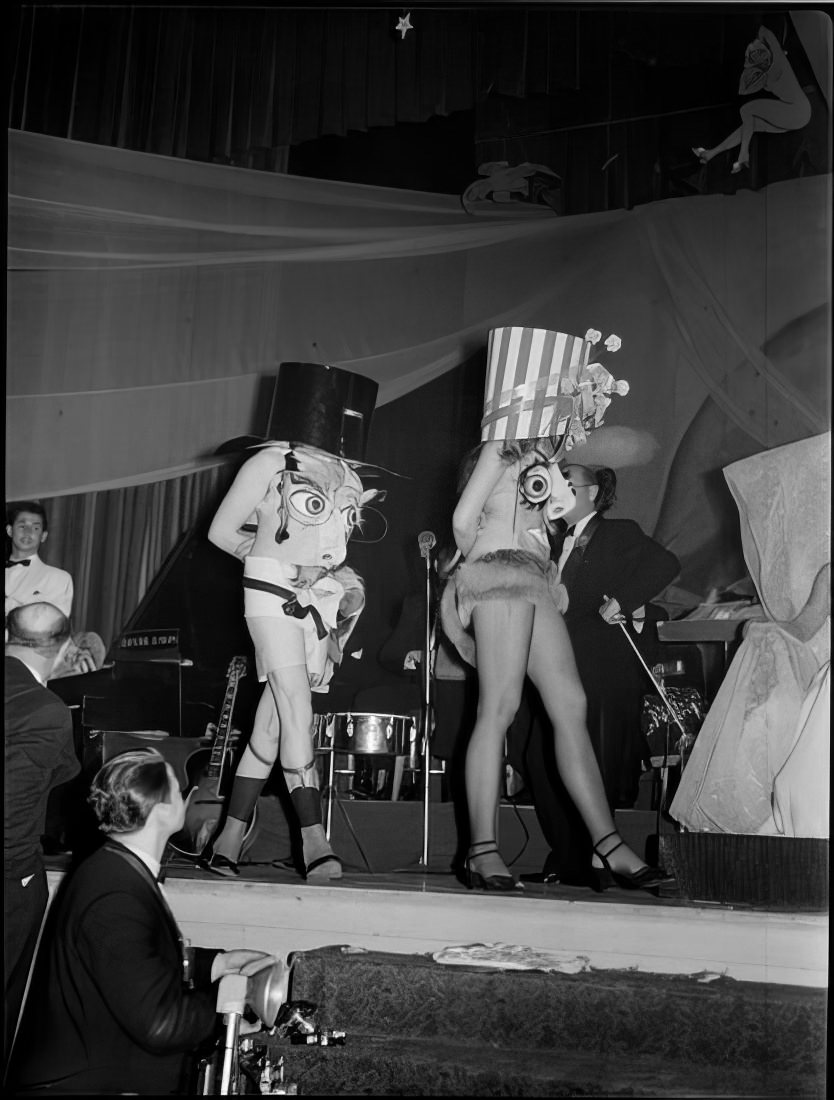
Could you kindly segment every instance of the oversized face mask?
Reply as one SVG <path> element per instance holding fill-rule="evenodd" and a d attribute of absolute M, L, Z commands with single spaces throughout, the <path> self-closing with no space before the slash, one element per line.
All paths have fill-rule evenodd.
<path fill-rule="evenodd" d="M 547 460 L 544 456 L 534 456 L 533 460 L 522 469 L 519 480 L 519 490 L 523 499 L 532 507 L 543 507 L 546 521 L 551 523 L 572 509 L 575 502 L 575 494 L 563 476 L 556 457 Z"/>
<path fill-rule="evenodd" d="M 276 473 L 257 511 L 259 536 L 267 533 L 275 558 L 297 566 L 333 568 L 345 561 L 348 540 L 360 519 L 362 506 L 377 495 L 376 490 L 363 491 L 361 480 L 347 462 L 335 456 L 298 446 L 287 454 L 285 470 Z"/>

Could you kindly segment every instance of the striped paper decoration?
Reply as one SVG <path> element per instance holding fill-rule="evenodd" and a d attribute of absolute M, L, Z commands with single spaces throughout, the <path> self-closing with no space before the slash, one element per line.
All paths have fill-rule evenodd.
<path fill-rule="evenodd" d="M 573 397 L 560 392 L 562 379 L 568 379 L 575 385 L 581 372 L 587 366 L 592 346 L 588 341 L 564 333 L 530 327 L 503 327 L 489 331 L 488 364 L 481 432 L 481 441 L 490 440 L 537 438 L 564 433 L 573 409 Z"/>

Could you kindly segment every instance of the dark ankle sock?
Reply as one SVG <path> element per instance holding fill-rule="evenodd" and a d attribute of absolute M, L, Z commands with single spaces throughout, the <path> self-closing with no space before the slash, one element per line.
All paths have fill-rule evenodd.
<path fill-rule="evenodd" d="M 322 823 L 321 795 L 319 789 L 312 787 L 298 787 L 290 791 L 291 802 L 301 828 Z"/>
<path fill-rule="evenodd" d="M 229 799 L 228 816 L 246 822 L 249 818 L 256 805 L 266 780 L 246 777 L 236 777 L 234 781 L 231 794 Z"/>

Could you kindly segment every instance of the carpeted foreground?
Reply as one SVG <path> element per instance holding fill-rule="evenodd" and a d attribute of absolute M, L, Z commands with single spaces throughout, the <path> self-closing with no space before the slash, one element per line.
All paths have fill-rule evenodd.
<path fill-rule="evenodd" d="M 283 1055 L 286 1079 L 307 1095 L 640 1096 L 774 1096 L 823 1097 L 827 991 L 734 981 L 726 978 L 661 976 L 625 971 L 590 971 L 574 974 L 510 971 L 438 964 L 428 956 L 393 955 L 333 947 L 295 955 L 290 999 L 316 1003 L 318 1027 L 345 1031 L 345 1045 L 302 1046 L 272 1039 L 274 1058 Z"/>

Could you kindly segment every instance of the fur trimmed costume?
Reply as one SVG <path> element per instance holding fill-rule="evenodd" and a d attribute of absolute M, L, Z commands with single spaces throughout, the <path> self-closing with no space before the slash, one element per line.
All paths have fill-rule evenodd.
<path fill-rule="evenodd" d="M 481 558 L 460 564 L 447 583 L 441 600 L 440 611 L 443 629 L 462 657 L 471 665 L 476 665 L 474 640 L 469 632 L 473 608 L 482 601 L 512 599 L 520 599 L 535 604 L 550 601 L 563 613 L 568 605 L 567 591 L 559 581 L 555 564 L 549 559 L 544 561 L 528 551 L 505 549 L 485 553 Z"/>

